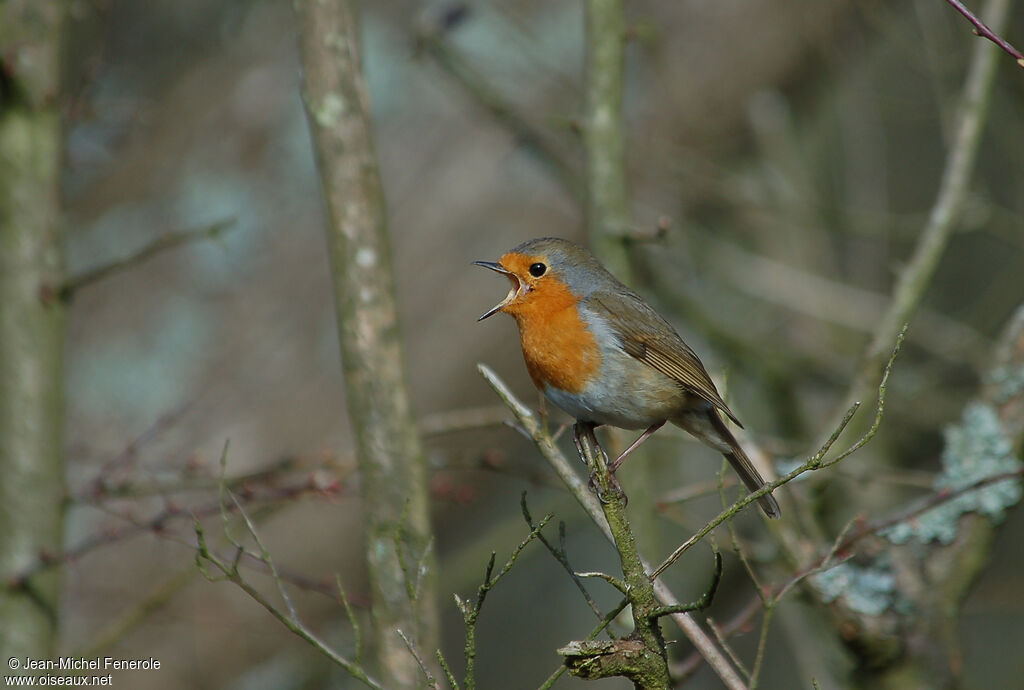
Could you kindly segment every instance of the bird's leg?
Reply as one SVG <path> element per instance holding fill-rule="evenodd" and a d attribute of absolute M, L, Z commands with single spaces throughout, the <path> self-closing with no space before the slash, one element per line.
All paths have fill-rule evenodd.
<path fill-rule="evenodd" d="M 641 445 L 648 438 L 665 424 L 665 419 L 651 425 L 627 448 L 623 451 L 615 461 L 609 466 L 609 470 L 613 475 L 628 455 Z"/>
<path fill-rule="evenodd" d="M 587 425 L 587 423 L 577 421 L 573 426 L 573 441 L 581 461 L 585 464 L 587 464 L 587 456 L 584 450 L 582 443 L 583 427 Z"/>
<path fill-rule="evenodd" d="M 598 425 L 588 422 L 577 421 L 574 427 L 574 442 L 582 460 L 587 463 L 588 455 L 584 446 L 585 442 L 602 455 L 605 466 L 609 467 L 609 456 L 597 440 L 594 431 Z M 601 502 L 605 503 L 609 502 L 602 493 L 596 479 L 596 467 L 590 467 L 589 487 L 597 496 Z M 609 479 L 617 492 L 625 495 L 613 473 L 609 473 Z"/>
<path fill-rule="evenodd" d="M 590 422 L 577 421 L 573 426 L 573 440 L 581 461 L 585 464 L 588 464 L 586 452 L 582 444 L 584 438 L 588 441 L 603 454 L 607 465 L 608 455 L 598 443 L 594 431 L 600 425 Z"/>

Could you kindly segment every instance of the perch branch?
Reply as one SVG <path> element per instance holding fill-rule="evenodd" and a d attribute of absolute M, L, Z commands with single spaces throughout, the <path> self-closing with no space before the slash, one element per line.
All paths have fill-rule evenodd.
<path fill-rule="evenodd" d="M 511 410 L 521 426 L 590 517 L 611 542 L 612 537 L 598 501 L 589 490 L 586 483 L 575 472 L 576 461 L 570 462 L 556 445 L 536 415 L 514 395 L 505 383 L 486 365 L 478 364 L 478 370 L 495 392 Z M 731 690 L 745 690 L 746 686 L 723 653 L 690 613 L 678 613 L 671 616 L 724 683 Z M 665 584 L 659 580 L 654 583 L 655 594 L 663 606 L 677 605 L 679 601 Z M 650 566 L 644 562 L 644 570 L 650 571 Z"/>

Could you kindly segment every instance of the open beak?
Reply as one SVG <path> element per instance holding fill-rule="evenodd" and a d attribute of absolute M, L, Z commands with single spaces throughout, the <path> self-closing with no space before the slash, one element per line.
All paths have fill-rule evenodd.
<path fill-rule="evenodd" d="M 523 288 L 523 283 L 515 274 L 509 271 L 499 264 L 495 262 L 479 261 L 474 261 L 473 264 L 479 266 L 489 269 L 506 276 L 513 282 L 513 286 L 505 298 L 499 303 L 478 318 L 479 322 L 496 313 L 516 298 Z"/>

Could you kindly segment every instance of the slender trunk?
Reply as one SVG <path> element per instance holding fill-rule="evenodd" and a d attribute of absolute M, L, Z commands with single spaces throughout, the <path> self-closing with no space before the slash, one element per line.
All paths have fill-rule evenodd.
<path fill-rule="evenodd" d="M 585 12 L 587 57 L 585 78 L 586 110 L 583 137 L 586 154 L 586 218 L 589 243 L 600 260 L 625 284 L 632 285 L 634 280 L 627 242 L 631 219 L 628 195 L 625 132 L 623 111 L 626 29 L 623 0 L 587 0 Z M 623 481 L 629 493 L 633 529 L 642 553 L 659 553 L 655 502 L 656 482 L 652 454 L 642 447 L 631 456 Z M 633 438 L 616 431 L 617 450 L 623 449 Z"/>
<path fill-rule="evenodd" d="M 64 490 L 62 435 L 63 414 L 62 353 L 65 329 L 65 309 L 53 292 L 62 279 L 63 255 L 59 225 L 59 183 L 61 132 L 58 104 L 59 47 L 64 3 L 53 0 L 11 0 L 0 6 L 0 54 L 4 59 L 0 79 L 0 648 L 8 658 L 48 658 L 54 654 L 59 593 L 59 568 L 21 582 L 14 576 L 46 556 L 57 557 L 61 551 Z"/>
<path fill-rule="evenodd" d="M 367 96 L 359 62 L 358 29 L 351 6 L 344 0 L 298 0 L 295 5 L 300 27 L 305 103 L 328 214 L 327 241 L 334 281 L 336 311 L 349 414 L 356 438 L 364 504 L 364 525 L 375 641 L 382 674 L 389 688 L 419 688 L 419 668 L 398 634 L 398 629 L 410 637 L 425 658 L 431 658 L 438 641 L 434 588 L 435 574 L 426 469 L 423 452 L 409 404 L 398 323 L 383 194 L 372 139 Z"/>

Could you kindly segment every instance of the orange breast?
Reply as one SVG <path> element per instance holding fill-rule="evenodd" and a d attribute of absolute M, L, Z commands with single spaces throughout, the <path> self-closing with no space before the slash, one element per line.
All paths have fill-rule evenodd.
<path fill-rule="evenodd" d="M 504 309 L 516 319 L 519 328 L 524 359 L 529 373 L 535 385 L 540 389 L 550 386 L 572 393 L 580 393 L 598 373 L 601 362 L 601 354 L 594 336 L 581 319 L 576 307 L 577 299 L 562 282 L 546 279 L 522 300 Z"/>

